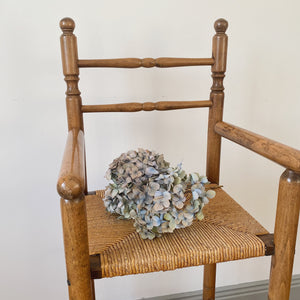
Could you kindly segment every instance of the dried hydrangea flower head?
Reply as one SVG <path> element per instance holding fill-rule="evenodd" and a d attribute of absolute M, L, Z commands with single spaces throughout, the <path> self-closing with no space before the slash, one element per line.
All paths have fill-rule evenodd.
<path fill-rule="evenodd" d="M 105 177 L 112 182 L 106 188 L 105 196 L 103 200 L 106 208 L 108 212 L 119 214 L 120 218 L 129 219 L 134 219 L 134 225 L 137 231 L 143 239 L 152 239 L 159 236 L 163 233 L 172 232 L 176 229 L 190 226 L 195 218 L 203 219 L 202 208 L 209 200 L 215 196 L 215 192 L 211 190 L 206 191 L 204 185 L 209 182 L 205 176 L 200 176 L 197 172 L 187 175 L 180 164 L 175 168 L 171 167 L 169 163 L 165 161 L 163 155 L 152 151 L 141 149 L 137 151 L 132 150 L 122 154 L 110 164 Z M 192 197 L 188 204 L 185 195 L 187 188 L 191 189 Z"/>

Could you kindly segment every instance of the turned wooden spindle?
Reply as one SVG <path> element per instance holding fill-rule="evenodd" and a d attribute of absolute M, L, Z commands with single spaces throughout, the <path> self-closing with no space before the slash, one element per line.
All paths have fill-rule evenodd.
<path fill-rule="evenodd" d="M 216 32 L 215 36 L 213 37 L 212 54 L 215 61 L 214 65 L 211 67 L 213 83 L 211 89 L 210 99 L 213 103 L 209 111 L 208 137 L 207 156 L 207 166 L 206 173 L 210 182 L 219 183 L 220 156 L 221 144 L 221 137 L 216 133 L 214 128 L 216 123 L 222 120 L 223 116 L 224 89 L 223 80 L 225 76 L 227 52 L 227 36 L 225 32 L 228 26 L 227 20 L 222 19 L 218 19 L 214 25 Z"/>
<path fill-rule="evenodd" d="M 64 75 L 67 86 L 66 95 L 67 114 L 68 120 L 68 126 L 69 130 L 74 128 L 83 129 L 83 121 L 82 117 L 81 108 L 82 103 L 78 86 L 79 76 L 79 70 L 77 62 L 78 61 L 77 42 L 77 38 L 73 33 L 75 26 L 75 22 L 70 18 L 65 18 L 60 21 L 60 27 L 63 32 L 60 39 L 61 45 L 61 50 L 63 70 Z"/>
<path fill-rule="evenodd" d="M 287 169 L 281 176 L 279 186 L 277 207 L 275 225 L 274 234 L 275 254 L 272 256 L 268 300 L 287 300 L 289 299 L 295 248 L 299 218 L 300 200 L 300 174 Z"/>
<path fill-rule="evenodd" d="M 82 68 L 107 67 L 105 68 L 138 68 L 142 67 L 149 68 L 155 67 L 162 68 L 178 67 L 189 66 L 206 66 L 214 64 L 214 58 L 183 58 L 165 57 L 155 58 L 128 58 L 106 59 L 87 59 L 81 60 L 83 59 L 78 60 L 78 66 Z"/>
<path fill-rule="evenodd" d="M 73 33 L 75 26 L 74 21 L 70 18 L 65 18 L 60 21 L 60 27 L 63 32 L 60 39 L 61 43 L 61 51 L 64 77 L 67 85 L 66 98 L 67 115 L 69 134 L 62 166 L 61 175 L 58 182 L 58 191 L 62 197 L 61 200 L 61 207 L 64 237 L 66 263 L 69 293 L 69 299 L 76 300 L 89 300 L 93 299 L 94 292 L 90 272 L 90 267 L 87 226 L 86 209 L 86 205 L 83 192 L 87 190 L 86 183 L 85 156 L 84 144 L 83 125 L 83 121 L 81 109 L 82 103 L 78 86 L 79 76 L 77 45 L 76 37 Z"/>
<path fill-rule="evenodd" d="M 129 103 L 109 104 L 95 105 L 82 105 L 82 112 L 86 113 L 95 112 L 131 112 L 148 111 L 159 110 L 157 111 L 172 110 L 183 109 L 196 108 L 209 107 L 213 104 L 210 100 L 205 100 L 201 101 L 167 101 L 153 102 L 137 103 L 133 102 Z"/>
<path fill-rule="evenodd" d="M 206 174 L 210 182 L 219 183 L 220 164 L 221 144 L 221 136 L 216 133 L 214 128 L 217 122 L 222 121 L 223 115 L 224 90 L 223 81 L 226 69 L 227 49 L 227 38 L 226 31 L 229 23 L 224 19 L 219 19 L 215 22 L 214 26 L 216 33 L 213 38 L 212 47 L 212 58 L 214 59 L 214 63 L 211 68 L 213 83 L 211 88 L 210 99 L 212 101 L 212 105 L 209 109 L 208 136 L 207 149 L 207 159 Z M 203 300 L 210 300 L 215 299 L 215 288 L 216 268 L 216 264 L 204 265 L 203 295 Z"/>

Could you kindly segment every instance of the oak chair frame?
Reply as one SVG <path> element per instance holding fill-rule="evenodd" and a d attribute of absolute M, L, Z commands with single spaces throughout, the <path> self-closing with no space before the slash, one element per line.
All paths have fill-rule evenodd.
<path fill-rule="evenodd" d="M 223 81 L 226 69 L 227 43 L 226 29 L 228 25 L 226 20 L 218 19 L 215 23 L 216 33 L 213 38 L 212 45 L 212 58 L 162 58 L 154 59 L 150 58 L 140 59 L 134 58 L 116 59 L 78 60 L 76 35 L 72 34 L 76 24 L 69 18 L 63 18 L 59 24 L 63 32 L 61 39 L 61 46 L 63 70 L 67 86 L 66 99 L 68 126 L 68 135 L 60 173 L 57 185 L 58 192 L 61 197 L 61 205 L 67 273 L 70 299 L 90 300 L 95 298 L 93 275 L 93 261 L 89 254 L 85 197 L 88 193 L 87 189 L 83 117 L 83 113 L 98 112 L 123 112 L 182 109 L 189 108 L 209 107 L 207 158 L 206 174 L 211 182 L 219 183 L 221 140 L 222 136 L 279 164 L 286 169 L 280 177 L 274 235 L 275 251 L 271 251 L 272 255 L 269 290 L 269 300 L 288 300 L 289 296 L 300 206 L 300 151 L 271 140 L 223 121 L 223 111 L 224 93 Z M 78 84 L 79 78 L 79 68 L 101 67 L 130 68 L 147 67 L 166 67 L 195 66 L 198 65 L 211 65 L 213 83 L 209 100 L 199 101 L 191 101 L 132 103 L 100 105 L 82 105 Z M 215 291 L 216 264 L 204 265 L 203 300 L 214 299 Z"/>

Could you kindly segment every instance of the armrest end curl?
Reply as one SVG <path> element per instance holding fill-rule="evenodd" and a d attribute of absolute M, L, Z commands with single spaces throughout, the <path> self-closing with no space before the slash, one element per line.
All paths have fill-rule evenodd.
<path fill-rule="evenodd" d="M 74 129 L 69 131 L 68 136 L 61 168 L 57 185 L 57 190 L 60 196 L 65 199 L 72 200 L 79 199 L 84 196 L 85 188 L 85 165 L 84 142 L 84 135 L 82 131 Z"/>

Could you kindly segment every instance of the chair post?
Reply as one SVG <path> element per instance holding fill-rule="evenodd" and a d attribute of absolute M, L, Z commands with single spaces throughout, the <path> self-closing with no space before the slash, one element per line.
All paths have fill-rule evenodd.
<path fill-rule="evenodd" d="M 77 41 L 76 37 L 73 33 L 74 27 L 75 29 L 75 24 L 73 20 L 69 18 L 65 18 L 60 21 L 60 27 L 63 32 L 60 39 L 61 45 L 62 62 L 63 68 L 63 72 L 67 86 L 66 97 L 66 101 L 68 124 L 68 130 L 75 128 L 83 130 L 83 121 L 81 109 L 82 103 L 78 86 L 79 77 L 78 58 L 77 45 Z"/>
<path fill-rule="evenodd" d="M 65 255 L 67 271 L 67 280 L 69 291 L 69 300 L 93 300 L 94 291 L 93 290 L 93 284 L 91 278 L 87 230 L 86 207 L 84 199 L 68 200 L 61 198 L 61 207 L 63 228 Z"/>
<path fill-rule="evenodd" d="M 61 209 L 63 226 L 65 254 L 69 291 L 69 299 L 76 300 L 94 300 L 94 286 L 91 278 L 89 254 L 87 225 L 86 206 L 84 196 L 79 199 L 68 200 L 61 198 Z M 79 76 L 77 44 L 76 36 L 72 33 L 75 27 L 74 21 L 69 18 L 65 18 L 60 21 L 60 27 L 63 32 L 60 38 L 63 70 L 67 86 L 66 97 L 67 116 L 68 124 L 68 130 L 77 129 L 83 130 L 83 121 L 81 109 L 82 103 L 78 86 Z M 85 191 L 87 190 L 86 179 L 85 181 Z"/>
<path fill-rule="evenodd" d="M 209 264 L 204 266 L 204 271 L 203 290 L 203 300 L 211 300 L 215 299 L 215 291 L 216 271 L 216 264 Z"/>
<path fill-rule="evenodd" d="M 212 51 L 212 55 L 215 61 L 211 68 L 212 72 L 213 83 L 211 89 L 210 100 L 212 101 L 212 105 L 209 110 L 208 132 L 207 151 L 206 173 L 208 180 L 215 183 L 219 183 L 220 163 L 221 141 L 221 136 L 216 133 L 214 127 L 217 122 L 222 121 L 223 115 L 224 90 L 223 81 L 226 69 L 227 49 L 227 42 L 228 38 L 225 32 L 226 32 L 228 25 L 227 21 L 223 19 L 219 19 L 215 22 L 214 26 L 216 33 L 213 38 Z M 215 299 L 215 288 L 216 268 L 216 264 L 204 265 L 203 295 L 203 300 L 211 300 Z"/>
<path fill-rule="evenodd" d="M 227 47 L 227 38 L 226 31 L 228 24 L 226 20 L 222 19 L 218 19 L 214 25 L 216 32 L 215 36 L 213 37 L 212 54 L 215 62 L 211 69 L 212 73 L 213 83 L 211 88 L 210 99 L 213 103 L 209 110 L 208 132 L 207 153 L 206 175 L 211 182 L 219 183 L 220 160 L 221 142 L 221 136 L 215 132 L 214 128 L 216 123 L 222 121 L 223 115 L 224 90 L 223 81 L 226 69 Z"/>
<path fill-rule="evenodd" d="M 300 202 L 300 174 L 287 169 L 280 178 L 275 225 L 274 234 L 275 254 L 272 256 L 268 299 L 273 300 L 288 300 L 289 298 L 295 249 L 299 216 Z"/>

